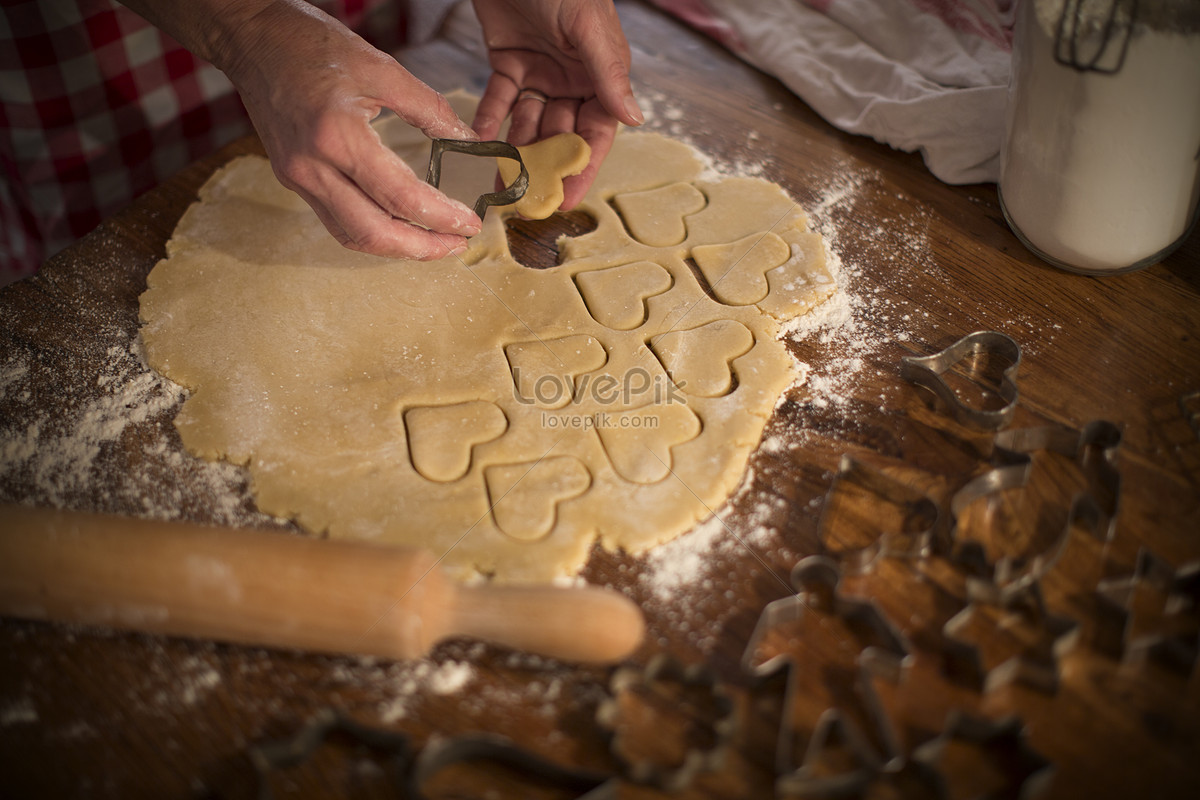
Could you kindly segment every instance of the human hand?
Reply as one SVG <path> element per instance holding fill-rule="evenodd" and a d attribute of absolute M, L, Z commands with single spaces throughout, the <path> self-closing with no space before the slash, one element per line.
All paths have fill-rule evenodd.
<path fill-rule="evenodd" d="M 494 72 L 479 105 L 473 126 L 481 139 L 495 139 L 506 116 L 513 116 L 507 139 L 518 146 L 565 132 L 579 133 L 591 146 L 591 161 L 582 173 L 565 180 L 563 209 L 571 209 L 582 200 L 612 145 L 618 122 L 638 126 L 644 121 L 629 83 L 630 51 L 611 0 L 473 0 Z"/>
<path fill-rule="evenodd" d="M 288 1 L 267 3 L 238 26 L 236 47 L 226 48 L 228 63 L 219 65 L 236 86 L 270 158 L 274 172 L 283 185 L 297 192 L 313 209 L 330 233 L 347 248 L 377 255 L 428 260 L 466 249 L 466 237 L 478 232 L 482 223 L 472 210 L 425 183 L 394 153 L 385 147 L 369 123 L 386 107 L 433 138 L 475 139 L 475 132 L 460 120 L 443 97 L 331 17 L 303 2 Z"/>

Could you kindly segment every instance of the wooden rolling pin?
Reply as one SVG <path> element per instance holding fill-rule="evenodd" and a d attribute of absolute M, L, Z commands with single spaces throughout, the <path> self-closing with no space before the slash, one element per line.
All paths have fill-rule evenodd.
<path fill-rule="evenodd" d="M 368 543 L 323 540 L 302 536 L 0 505 L 0 614 L 20 618 L 101 625 L 154 633 L 265 646 L 405 659 L 424 655 L 437 640 L 461 634 L 566 660 L 603 662 L 620 660 L 638 647 L 645 624 L 637 606 L 616 591 L 594 588 L 459 586 L 443 574 L 431 553 Z"/>

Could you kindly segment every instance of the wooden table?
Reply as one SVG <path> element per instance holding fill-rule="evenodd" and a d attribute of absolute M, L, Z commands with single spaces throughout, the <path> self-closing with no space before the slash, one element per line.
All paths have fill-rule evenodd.
<path fill-rule="evenodd" d="M 0 627 L 0 789 L 2 797 L 253 795 L 259 787 L 247 752 L 258 743 L 294 734 L 321 709 L 334 708 L 366 726 L 407 733 L 418 750 L 435 738 L 488 731 L 561 764 L 630 777 L 614 749 L 672 757 L 680 740 L 699 751 L 712 744 L 717 698 L 732 704 L 741 721 L 722 762 L 678 793 L 687 797 L 771 796 L 779 709 L 787 701 L 795 738 L 804 743 L 830 706 L 857 724 L 876 753 L 891 751 L 890 771 L 861 771 L 861 754 L 834 735 L 809 747 L 810 774 L 870 777 L 869 789 L 915 796 L 1015 796 L 1023 781 L 1053 797 L 1194 796 L 1200 785 L 1200 695 L 1192 666 L 1198 621 L 1196 579 L 1175 572 L 1200 552 L 1200 234 L 1159 265 L 1130 275 L 1098 279 L 1067 274 L 1041 264 L 1007 230 L 993 186 L 947 187 L 930 176 L 918 158 L 832 129 L 779 85 L 703 38 L 641 5 L 622 2 L 639 92 L 652 112 L 650 128 L 681 134 L 725 164 L 757 165 L 801 202 L 838 257 L 851 318 L 839 328 L 794 338 L 789 347 L 812 372 L 778 409 L 751 464 L 751 480 L 719 516 L 679 542 L 641 559 L 596 552 L 584 576 L 622 588 L 644 606 L 651 635 L 631 663 L 640 667 L 661 653 L 708 669 L 718 684 L 673 690 L 692 699 L 651 703 L 637 689 L 622 695 L 620 736 L 613 737 L 595 718 L 610 694 L 608 669 L 575 667 L 467 641 L 445 642 L 427 660 L 402 664 L 269 651 L 6 620 Z M 232 155 L 258 149 L 247 140 L 190 167 L 48 263 L 39 275 L 0 293 L 3 454 L 0 500 L 268 528 L 286 525 L 254 512 L 241 472 L 186 457 L 170 422 L 182 398 L 147 370 L 137 354 L 137 298 L 174 225 L 204 179 Z M 1088 447 L 1088 460 L 1034 451 L 1027 483 L 966 505 L 954 530 L 945 521 L 958 489 L 993 467 L 992 434 L 960 423 L 932 395 L 900 378 L 900 358 L 934 352 L 975 330 L 1002 331 L 1020 344 L 1019 403 L 1009 429 L 1109 421 L 1119 428 L 1120 505 L 1110 542 L 1085 523 L 1066 528 L 1071 498 L 1092 483 L 1112 485 L 1098 465 L 1114 451 Z M 843 569 L 838 601 L 776 627 L 759 653 L 796 656 L 793 694 L 750 677 L 741 659 L 764 607 L 791 594 L 788 571 L 803 558 L 822 553 Z M 337 735 L 303 764 L 268 776 L 276 796 L 393 796 L 388 753 Z M 986 574 L 999 558 L 1063 552 L 1037 569 L 1036 587 L 1006 608 L 968 600 L 965 542 L 981 543 Z M 522 772 L 474 764 L 444 770 L 426 788 L 433 797 L 569 797 L 579 791 L 531 785 Z M 487 68 L 476 56 L 444 42 L 414 50 L 405 61 L 440 89 L 481 87 Z M 891 553 L 857 575 L 855 551 L 889 526 L 926 527 L 932 510 L 924 494 L 940 512 L 933 552 L 921 559 Z M 954 373 L 953 383 L 974 403 L 993 408 L 1002 358 L 979 356 Z M 908 642 L 899 676 L 854 666 L 888 629 Z M 531 254 L 552 238 L 545 228 L 512 235 L 513 247 Z M 948 725 L 953 709 L 1006 725 Z M 619 796 L 663 796 L 624 779 Z M 873 607 L 890 626 L 884 631 L 867 626 Z"/>

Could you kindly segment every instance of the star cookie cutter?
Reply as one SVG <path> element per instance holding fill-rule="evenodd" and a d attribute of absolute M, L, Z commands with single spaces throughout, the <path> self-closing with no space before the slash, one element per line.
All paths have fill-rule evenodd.
<path fill-rule="evenodd" d="M 1108 630 L 1109 652 L 1126 660 L 1144 656 L 1186 675 L 1191 675 L 1200 656 L 1200 625 L 1194 617 L 1200 616 L 1200 561 L 1192 561 L 1176 569 L 1152 551 L 1142 548 L 1139 552 L 1132 574 L 1101 580 L 1096 591 L 1103 612 L 1100 623 Z M 1164 631 L 1161 622 L 1157 629 L 1147 632 L 1139 629 L 1137 595 L 1143 589 L 1157 594 L 1162 601 L 1160 618 L 1181 621 L 1184 615 L 1192 616 L 1184 630 Z"/>
<path fill-rule="evenodd" d="M 957 710 L 949 713 L 942 734 L 914 749 L 913 759 L 927 768 L 936 779 L 938 796 L 945 798 L 955 796 L 946 782 L 943 770 L 939 767 L 951 742 L 966 742 L 990 753 L 998 753 L 1006 776 L 1015 784 L 986 797 L 1011 797 L 1023 799 L 1037 797 L 1047 789 L 1055 771 L 1053 764 L 1030 746 L 1024 724 L 1018 717 L 1012 716 L 994 721 L 978 717 Z"/>
<path fill-rule="evenodd" d="M 1079 641 L 1080 626 L 1074 619 L 1050 613 L 1040 589 L 1040 584 L 1035 582 L 1021 592 L 1020 596 L 1009 601 L 1003 613 L 1007 619 L 1017 618 L 1036 637 L 1032 644 L 1026 639 L 995 663 L 985 664 L 985 646 L 977 644 L 965 635 L 975 615 L 997 613 L 991 605 L 972 602 L 943 625 L 943 635 L 972 663 L 980 691 L 987 692 L 1009 684 L 1020 683 L 1047 694 L 1056 694 L 1059 685 L 1060 661 Z M 1013 622 L 1003 621 L 988 627 L 986 639 L 992 645 L 998 632 L 1016 628 Z"/>
<path fill-rule="evenodd" d="M 742 655 L 743 670 L 765 684 L 782 675 L 786 680 L 783 715 L 776 745 L 776 790 L 779 795 L 829 796 L 860 791 L 880 772 L 898 768 L 904 762 L 899 737 L 871 684 L 872 677 L 881 677 L 893 683 L 900 681 L 911 657 L 912 647 L 904 635 L 891 623 L 872 600 L 841 595 L 837 590 L 841 575 L 836 561 L 820 555 L 804 558 L 792 569 L 791 584 L 796 593 L 766 605 Z M 827 708 L 819 717 L 799 764 L 795 760 L 797 731 L 789 717 L 798 690 L 793 677 L 798 659 L 792 653 L 780 653 L 759 664 L 755 663 L 756 650 L 773 629 L 785 623 L 800 620 L 814 603 L 842 620 L 850 627 L 865 631 L 877 643 L 864 646 L 856 658 L 856 688 L 866 714 L 881 744 L 877 749 L 857 723 L 838 707 Z M 857 766 L 851 770 L 831 777 L 817 768 L 823 752 L 836 738 L 850 753 Z"/>
<path fill-rule="evenodd" d="M 1015 377 L 1021 361 L 1021 347 L 1008 335 L 994 331 L 976 331 L 965 336 L 939 353 L 923 357 L 909 356 L 901 358 L 901 374 L 904 379 L 929 389 L 948 407 L 959 422 L 987 430 L 999 430 L 1010 422 L 1016 410 L 1019 394 Z M 1005 404 L 1000 409 L 978 409 L 966 404 L 946 382 L 942 376 L 964 358 L 982 354 L 994 355 L 1007 360 L 1010 364 L 1003 370 L 997 392 Z"/>
<path fill-rule="evenodd" d="M 626 778 L 632 782 L 672 793 L 684 790 L 700 775 L 720 768 L 731 750 L 736 729 L 735 707 L 732 696 L 704 663 L 697 663 L 687 666 L 663 653 L 653 657 L 644 667 L 626 666 L 616 669 L 610 681 L 610 697 L 599 705 L 596 712 L 597 722 L 611 734 L 610 748 L 613 754 L 626 768 Z M 642 757 L 627 752 L 619 726 L 623 712 L 622 699 L 640 693 L 662 696 L 659 687 L 672 683 L 684 691 L 707 693 L 714 717 L 711 723 L 695 723 L 709 729 L 710 743 L 706 746 L 687 746 L 681 760 L 676 763 L 664 763 L 651 756 Z M 665 699 L 676 708 L 680 703 Z"/>
<path fill-rule="evenodd" d="M 922 492 L 848 455 L 843 455 L 840 461 L 838 474 L 826 495 L 818 524 L 818 538 L 826 552 L 835 555 L 843 571 L 848 574 L 868 573 L 880 559 L 885 557 L 922 558 L 930 552 L 935 537 L 943 524 L 940 506 Z M 839 490 L 848 485 L 858 487 L 895 506 L 907 509 L 901 531 L 879 531 L 878 536 L 862 547 L 845 549 L 833 554 L 829 543 L 835 515 Z"/>
<path fill-rule="evenodd" d="M 481 157 L 504 158 L 515 160 L 520 166 L 520 173 L 513 182 L 502 190 L 483 194 L 477 199 L 474 208 L 474 213 L 482 220 L 486 213 L 487 207 L 491 205 L 509 205 L 521 199 L 528 189 L 529 179 L 528 171 L 517 148 L 509 143 L 501 141 L 479 141 L 444 139 L 433 139 L 432 144 L 430 161 L 425 181 L 436 188 L 440 186 L 442 157 L 446 151 Z"/>
<path fill-rule="evenodd" d="M 1088 424 L 1081 430 L 1055 426 L 1016 429 L 997 433 L 993 441 L 993 468 L 972 479 L 951 497 L 951 541 L 954 559 L 968 569 L 967 588 L 969 601 L 1005 605 L 1027 590 L 1051 568 L 1064 551 L 1074 528 L 1085 527 L 1103 541 L 1109 541 L 1114 534 L 1119 505 L 1121 477 L 1115 461 L 1123 438 L 1121 430 L 1111 422 L 1099 420 Z M 1088 488 L 1074 497 L 1061 531 L 1046 549 L 1025 558 L 1003 557 L 991 563 L 980 542 L 958 540 L 958 523 L 970 505 L 995 493 L 1023 487 L 1029 482 L 1033 464 L 1032 454 L 1038 451 L 1049 451 L 1075 460 L 1086 475 Z"/>

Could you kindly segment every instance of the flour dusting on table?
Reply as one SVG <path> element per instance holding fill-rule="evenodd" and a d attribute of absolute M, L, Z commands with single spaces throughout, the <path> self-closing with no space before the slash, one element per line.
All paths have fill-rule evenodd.
<path fill-rule="evenodd" d="M 195 505 L 205 522 L 242 527 L 272 521 L 253 509 L 244 470 L 234 465 L 191 458 L 180 449 L 170 421 L 187 395 L 187 390 L 155 373 L 145 362 L 137 334 L 112 325 L 96 335 L 97 344 L 77 370 L 64 370 L 54 377 L 53 396 L 47 397 L 47 383 L 26 355 L 15 353 L 0 365 L 0 398 L 16 413 L 0 422 L 0 499 L 54 507 L 78 507 L 88 511 L 96 501 L 96 491 L 102 487 L 101 509 L 160 519 L 178 518 Z"/>
<path fill-rule="evenodd" d="M 864 227 L 863 215 L 855 207 L 877 190 L 882 177 L 873 169 L 848 162 L 829 185 L 804 188 L 817 194 L 801 204 L 809 218 L 809 228 L 821 234 L 826 246 L 826 262 L 839 290 L 814 310 L 785 324 L 780 335 L 818 358 L 796 357 L 798 380 L 780 401 L 802 403 L 815 410 L 849 416 L 886 407 L 888 396 L 862 397 L 867 372 L 889 346 L 908 340 L 915 321 L 927 313 L 882 290 L 878 284 L 903 279 L 903 273 L 929 258 L 928 213 L 918 205 L 901 218 L 872 220 L 868 238 L 877 248 L 869 252 L 852 249 L 842 231 L 846 225 Z M 714 515 L 687 534 L 648 553 L 636 566 L 649 614 L 658 616 L 676 632 L 690 633 L 689 641 L 704 653 L 714 648 L 724 620 L 732 616 L 738 585 L 789 554 L 774 520 L 781 518 L 788 501 L 756 487 L 755 464 L 762 459 L 753 457 L 741 488 Z M 759 135 L 752 130 L 746 134 L 747 150 L 759 153 L 759 158 L 721 159 L 708 156 L 708 169 L 714 174 L 771 178 L 770 153 L 756 145 Z M 789 425 L 768 426 L 756 455 L 784 459 L 803 448 L 808 431 Z M 685 126 L 664 95 L 652 92 L 640 95 L 650 100 L 647 125 L 687 139 Z M 723 566 L 735 558 L 748 565 L 740 574 L 726 573 Z M 819 514 L 820 496 L 799 509 L 800 513 Z"/>

